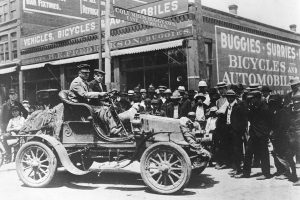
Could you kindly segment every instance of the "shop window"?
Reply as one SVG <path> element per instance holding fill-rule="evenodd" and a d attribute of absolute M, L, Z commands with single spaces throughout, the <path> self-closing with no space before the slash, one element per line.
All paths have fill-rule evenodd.
<path fill-rule="evenodd" d="M 0 62 L 6 62 L 4 61 L 9 60 L 8 44 L 8 42 L 3 43 L 1 44 L 0 42 Z"/>
<path fill-rule="evenodd" d="M 18 58 L 17 44 L 17 40 L 15 40 L 11 42 L 11 59 L 13 60 Z"/>

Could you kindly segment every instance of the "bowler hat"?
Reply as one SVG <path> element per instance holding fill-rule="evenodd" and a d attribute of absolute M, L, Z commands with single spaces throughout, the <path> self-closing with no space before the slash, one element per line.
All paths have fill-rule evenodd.
<path fill-rule="evenodd" d="M 194 98 L 196 100 L 201 99 L 202 101 L 206 100 L 206 98 L 203 93 L 199 93 L 195 95 Z"/>
<path fill-rule="evenodd" d="M 218 82 L 216 87 L 217 89 L 227 87 L 227 84 L 224 82 Z"/>
<path fill-rule="evenodd" d="M 9 88 L 9 94 L 16 94 L 16 93 L 15 89 L 11 88 L 10 90 Z"/>
<path fill-rule="evenodd" d="M 189 111 L 188 116 L 192 116 L 195 117 L 196 115 L 196 113 L 194 112 L 190 112 Z"/>
<path fill-rule="evenodd" d="M 146 89 L 140 89 L 140 93 L 146 93 L 147 92 Z"/>
<path fill-rule="evenodd" d="M 259 90 L 260 89 L 260 85 L 257 83 L 252 83 L 254 84 L 250 84 L 249 87 L 246 88 L 247 90 L 252 91 Z"/>
<path fill-rule="evenodd" d="M 264 92 L 271 92 L 272 90 L 268 87 L 270 86 L 262 86 L 261 91 Z"/>
<path fill-rule="evenodd" d="M 175 90 L 172 95 L 171 98 L 172 99 L 180 99 L 181 97 L 181 96 L 178 90 Z"/>
<path fill-rule="evenodd" d="M 236 93 L 232 90 L 231 89 L 227 91 L 225 96 L 236 96 Z"/>
<path fill-rule="evenodd" d="M 164 90 L 163 91 L 167 89 L 167 87 L 163 85 L 162 85 L 158 86 L 159 91 L 160 90 Z"/>
<path fill-rule="evenodd" d="M 292 86 L 300 84 L 300 80 L 299 77 L 294 77 L 290 79 L 290 86 Z"/>
<path fill-rule="evenodd" d="M 178 89 L 179 92 L 181 92 L 185 91 L 185 87 L 183 86 L 179 86 Z"/>
<path fill-rule="evenodd" d="M 207 87 L 207 83 L 204 81 L 199 81 L 198 86 L 199 87 Z"/>
<path fill-rule="evenodd" d="M 158 104 L 159 102 L 159 100 L 154 98 L 154 99 L 151 100 L 151 104 Z"/>
<path fill-rule="evenodd" d="M 134 91 L 132 90 L 128 90 L 128 96 L 130 96 L 134 95 Z"/>
<path fill-rule="evenodd" d="M 81 64 L 76 67 L 79 69 L 90 69 L 91 66 L 88 64 Z"/>
<path fill-rule="evenodd" d="M 276 103 L 281 103 L 282 101 L 283 100 L 281 95 L 277 94 L 273 94 L 271 95 L 270 95 L 269 99 L 269 103 L 273 102 Z"/>
<path fill-rule="evenodd" d="M 258 90 L 252 90 L 254 91 L 250 91 L 247 96 L 247 98 L 261 97 L 259 96 L 261 96 L 261 92 Z"/>
<path fill-rule="evenodd" d="M 172 94 L 171 90 L 170 89 L 166 89 L 164 92 L 164 94 Z"/>
<path fill-rule="evenodd" d="M 94 74 L 100 74 L 105 75 L 105 72 L 100 69 L 94 69 Z"/>

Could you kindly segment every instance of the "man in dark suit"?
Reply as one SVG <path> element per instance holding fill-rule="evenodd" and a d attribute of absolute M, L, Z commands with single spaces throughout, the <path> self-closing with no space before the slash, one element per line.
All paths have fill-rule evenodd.
<path fill-rule="evenodd" d="M 230 160 L 232 165 L 233 171 L 232 169 L 231 175 L 237 175 L 242 173 L 241 166 L 243 151 L 242 153 L 243 145 L 243 137 L 245 133 L 247 125 L 246 107 L 244 105 L 237 97 L 236 93 L 232 90 L 228 90 L 226 94 L 226 97 L 229 104 L 226 110 L 225 115 L 226 116 L 227 138 L 224 140 L 228 141 L 227 145 L 225 149 L 228 154 Z"/>
<path fill-rule="evenodd" d="M 250 136 L 248 140 L 245 154 L 243 170 L 243 174 L 234 177 L 239 178 L 249 178 L 251 171 L 251 164 L 253 156 L 255 151 L 258 153 L 259 159 L 261 162 L 262 176 L 258 177 L 257 180 L 267 179 L 271 178 L 270 169 L 270 163 L 268 145 L 269 138 L 271 127 L 272 114 L 266 102 L 262 99 L 262 95 L 260 91 L 252 91 L 247 95 L 249 107 L 248 118 L 250 123 L 249 132 Z"/>
<path fill-rule="evenodd" d="M 3 104 L 1 115 L 0 119 L 1 119 L 0 123 L 2 132 L 5 132 L 7 127 L 7 125 L 10 119 L 13 117 L 11 113 L 11 108 L 16 106 L 17 107 L 18 107 L 20 111 L 22 116 L 26 119 L 28 114 L 28 112 L 23 106 L 20 102 L 17 101 L 18 96 L 15 90 L 16 89 L 10 89 L 9 92 L 9 98 L 6 103 Z"/>
<path fill-rule="evenodd" d="M 107 92 L 106 85 L 102 83 L 104 78 L 105 72 L 99 69 L 95 69 L 94 72 L 94 80 L 90 81 L 89 84 L 89 89 L 94 92 Z"/>
<path fill-rule="evenodd" d="M 93 92 L 89 91 L 89 87 L 87 81 L 89 76 L 90 70 L 90 66 L 87 64 L 82 64 L 77 67 L 79 69 L 78 76 L 71 83 L 68 96 L 70 100 L 76 103 L 86 103 L 91 104 L 91 100 L 96 100 L 99 98 L 103 98 L 108 94 L 105 92 Z M 116 135 L 121 135 L 122 131 L 124 131 L 120 125 L 114 119 L 110 110 L 108 106 L 93 106 L 93 110 L 100 121 L 101 121 L 107 126 L 105 127 L 109 133 L 107 134 Z"/>

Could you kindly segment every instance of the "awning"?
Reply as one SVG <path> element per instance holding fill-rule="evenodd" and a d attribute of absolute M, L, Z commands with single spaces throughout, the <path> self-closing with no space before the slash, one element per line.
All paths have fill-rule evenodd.
<path fill-rule="evenodd" d="M 5 69 L 0 69 L 0 74 L 5 74 L 13 72 L 17 71 L 16 70 L 17 66 L 12 66 L 14 67 L 3 68 Z"/>
<path fill-rule="evenodd" d="M 177 40 L 166 42 L 148 45 L 118 50 L 111 51 L 111 56 L 118 56 L 123 55 L 140 53 L 154 51 L 164 49 L 174 48 L 175 47 L 182 46 L 182 43 L 183 39 L 178 39 L 180 40 Z M 26 70 L 38 68 L 43 67 L 47 64 L 54 65 L 59 65 L 77 62 L 80 62 L 89 60 L 98 59 L 99 58 L 99 54 L 97 54 L 99 53 L 81 56 L 70 58 L 59 60 L 51 61 L 47 62 L 21 66 L 21 70 Z M 103 51 L 102 56 L 104 59 L 105 54 Z"/>
<path fill-rule="evenodd" d="M 116 56 L 129 54 L 133 54 L 146 52 L 159 50 L 164 49 L 174 48 L 175 47 L 182 46 L 182 43 L 183 39 L 179 39 L 181 40 L 177 40 L 166 42 L 160 43 L 135 47 L 127 49 L 117 50 L 111 52 L 111 56 Z"/>

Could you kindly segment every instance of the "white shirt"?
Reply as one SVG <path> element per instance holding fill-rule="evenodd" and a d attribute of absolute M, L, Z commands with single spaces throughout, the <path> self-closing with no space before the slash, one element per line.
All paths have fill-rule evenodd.
<path fill-rule="evenodd" d="M 218 108 L 217 113 L 220 113 L 225 114 L 227 107 L 229 104 L 229 103 L 225 97 L 221 97 L 218 101 L 217 99 L 217 106 Z"/>
<path fill-rule="evenodd" d="M 235 100 L 230 104 L 228 105 L 227 118 L 227 123 L 228 125 L 231 124 L 231 119 L 232 107 L 238 102 Z"/>
<path fill-rule="evenodd" d="M 22 127 L 25 121 L 24 117 L 19 116 L 17 117 L 10 119 L 8 124 L 7 127 L 6 131 L 8 132 L 14 130 L 20 130 Z"/>
<path fill-rule="evenodd" d="M 204 102 L 203 103 L 208 106 L 210 105 L 210 97 L 208 93 L 205 93 L 204 95 L 206 98 Z"/>
<path fill-rule="evenodd" d="M 179 106 L 177 105 L 174 106 L 173 118 L 178 119 L 179 117 L 179 112 L 178 114 L 179 108 Z"/>
<path fill-rule="evenodd" d="M 209 117 L 207 121 L 205 129 L 206 133 L 210 133 L 209 132 L 216 129 L 216 122 L 218 118 L 216 117 Z"/>
<path fill-rule="evenodd" d="M 198 121 L 205 121 L 205 117 L 204 110 L 203 106 L 197 106 L 196 111 L 196 116 L 195 120 Z"/>
<path fill-rule="evenodd" d="M 161 99 L 162 103 L 165 103 L 166 102 L 166 98 L 164 97 L 159 98 Z"/>

